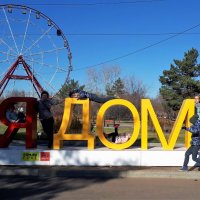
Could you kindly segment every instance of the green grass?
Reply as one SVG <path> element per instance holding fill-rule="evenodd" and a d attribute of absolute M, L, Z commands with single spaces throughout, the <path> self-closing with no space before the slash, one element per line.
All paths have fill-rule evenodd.
<path fill-rule="evenodd" d="M 158 136 L 156 132 L 153 132 L 149 131 L 148 134 L 148 142 L 155 143 L 160 143 Z M 21 140 L 25 140 L 25 129 L 19 129 L 18 133 L 15 135 L 14 139 Z M 133 129 L 132 127 L 126 127 L 120 126 L 119 130 L 119 134 L 122 133 L 132 133 Z M 179 135 L 176 143 L 184 144 L 185 136 L 184 132 L 182 129 Z M 5 131 L 7 128 L 7 126 L 6 126 L 1 123 L 0 124 L 0 135 L 3 135 Z M 104 132 L 108 134 L 109 133 L 114 132 L 114 128 L 112 127 L 105 127 L 104 130 Z M 137 141 L 141 141 L 141 132 L 138 137 Z M 167 140 L 168 138 L 170 133 L 165 133 L 165 136 Z M 38 124 L 38 130 L 41 130 L 41 126 L 42 125 Z M 96 136 L 96 128 L 94 128 L 94 133 Z"/>
<path fill-rule="evenodd" d="M 25 136 L 26 130 L 25 128 L 20 128 L 22 129 L 19 129 L 17 133 L 14 137 L 15 140 L 25 140 Z M 3 135 L 5 132 L 7 128 L 7 126 L 1 123 L 0 124 L 0 135 Z M 41 126 L 40 128 L 40 124 L 38 127 L 38 130 L 40 130 Z"/>
<path fill-rule="evenodd" d="M 149 131 L 148 134 L 148 141 L 154 143 L 160 143 L 158 136 L 159 135 L 155 132 Z M 119 134 L 122 133 L 131 133 L 133 132 L 133 128 L 131 127 L 122 127 L 122 125 L 119 129 Z M 177 143 L 181 143 L 184 144 L 185 136 L 184 132 L 186 131 L 181 130 L 179 135 L 177 139 Z M 104 128 L 104 132 L 108 134 L 109 133 L 114 132 L 114 128 L 109 127 L 105 127 L 107 128 Z M 166 140 L 168 140 L 170 133 L 164 133 Z M 141 140 L 141 133 L 140 131 L 138 138 L 138 140 Z"/>
<path fill-rule="evenodd" d="M 21 140 L 25 140 L 25 131 L 27 131 L 23 128 L 21 128 L 21 130 L 20 128 L 14 138 L 15 139 Z M 5 132 L 7 128 L 7 126 L 0 124 L 0 135 L 3 135 Z"/>

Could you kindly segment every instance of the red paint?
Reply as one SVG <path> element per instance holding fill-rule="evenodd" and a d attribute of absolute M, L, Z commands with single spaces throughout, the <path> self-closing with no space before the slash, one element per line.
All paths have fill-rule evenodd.
<path fill-rule="evenodd" d="M 36 111 L 37 100 L 36 98 L 26 97 L 12 97 L 4 100 L 0 105 L 0 120 L 4 125 L 8 126 L 4 134 L 0 136 L 0 148 L 4 148 L 8 147 L 12 140 L 14 135 L 16 135 L 16 134 L 20 128 L 25 128 L 26 130 L 26 148 L 36 148 L 37 146 L 37 109 Z M 9 122 L 6 118 L 6 111 L 10 105 L 19 102 L 25 102 L 26 104 L 26 121 L 23 123 Z"/>
<path fill-rule="evenodd" d="M 50 161 L 50 152 L 40 152 L 40 161 Z"/>

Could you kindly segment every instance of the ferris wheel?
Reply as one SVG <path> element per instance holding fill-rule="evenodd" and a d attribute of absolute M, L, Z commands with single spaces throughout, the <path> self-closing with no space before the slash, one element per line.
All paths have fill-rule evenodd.
<path fill-rule="evenodd" d="M 28 96 L 37 97 L 43 90 L 47 90 L 52 95 L 57 94 L 63 85 L 69 80 L 70 72 L 72 70 L 72 66 L 71 62 L 72 56 L 68 42 L 63 32 L 54 21 L 41 12 L 35 9 L 22 5 L 8 4 L 10 5 L 0 5 L 0 84 L 0 97 L 6 97 L 16 93 L 21 92 Z"/>

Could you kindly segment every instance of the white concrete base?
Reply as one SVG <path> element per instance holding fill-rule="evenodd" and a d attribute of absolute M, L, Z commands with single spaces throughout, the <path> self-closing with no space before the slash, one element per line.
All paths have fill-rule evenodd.
<path fill-rule="evenodd" d="M 107 148 L 98 148 L 94 150 L 89 150 L 85 147 L 66 147 L 62 150 L 45 150 L 45 147 L 39 147 L 33 150 L 28 150 L 23 146 L 11 146 L 5 149 L 0 149 L 0 165 L 32 165 L 67 166 L 182 166 L 184 159 L 184 154 L 186 150 L 184 147 L 178 148 L 172 151 L 165 151 L 160 147 L 154 147 L 148 150 L 141 150 L 140 148 L 136 148 L 128 149 L 120 151 L 111 150 Z M 30 161 L 24 161 L 23 158 L 24 153 L 35 153 L 39 155 L 39 160 L 37 161 L 34 160 Z M 41 152 L 49 152 L 50 154 L 49 160 L 45 161 L 41 161 Z M 192 158 L 190 158 L 189 166 L 193 166 L 195 164 L 192 160 Z"/>

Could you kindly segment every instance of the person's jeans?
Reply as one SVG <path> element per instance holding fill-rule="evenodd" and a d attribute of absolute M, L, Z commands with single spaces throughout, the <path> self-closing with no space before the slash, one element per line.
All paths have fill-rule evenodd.
<path fill-rule="evenodd" d="M 183 166 L 187 167 L 187 166 L 189 162 L 189 156 L 192 155 L 193 162 L 194 160 L 196 163 L 196 165 L 200 166 L 200 160 L 199 156 L 197 159 L 198 153 L 199 148 L 200 150 L 200 146 L 195 146 L 191 145 L 187 150 L 185 153 L 185 157 Z"/>
<path fill-rule="evenodd" d="M 48 147 L 51 148 L 52 148 L 53 144 L 53 140 L 54 126 L 54 121 L 53 117 L 50 118 L 41 120 L 41 125 L 42 123 L 43 130 L 47 136 L 48 140 Z"/>

